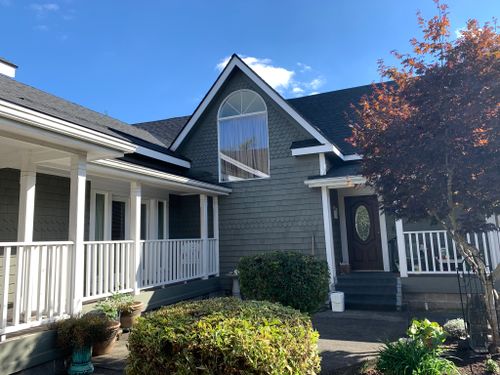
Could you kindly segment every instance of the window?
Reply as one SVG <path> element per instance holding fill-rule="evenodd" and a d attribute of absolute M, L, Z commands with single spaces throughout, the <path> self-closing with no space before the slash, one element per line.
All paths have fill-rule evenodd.
<path fill-rule="evenodd" d="M 112 203 L 112 236 L 111 241 L 125 240 L 125 231 L 126 209 L 126 203 L 122 201 L 117 201 L 113 200 Z"/>
<path fill-rule="evenodd" d="M 270 177 L 269 154 L 269 144 L 266 106 L 262 98 L 254 92 L 247 90 L 239 90 L 229 95 L 222 104 L 219 110 L 218 119 L 219 154 L 219 181 L 225 182 L 264 178 Z"/>
<path fill-rule="evenodd" d="M 157 212 L 158 216 L 158 239 L 165 239 L 169 236 L 167 236 L 166 223 L 167 223 L 166 216 L 168 213 L 166 209 L 165 210 L 166 205 L 166 201 L 158 201 L 158 208 Z"/>

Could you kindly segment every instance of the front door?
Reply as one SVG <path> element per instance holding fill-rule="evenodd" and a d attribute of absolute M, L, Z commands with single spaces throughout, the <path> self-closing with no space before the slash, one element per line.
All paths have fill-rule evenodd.
<path fill-rule="evenodd" d="M 383 270 L 383 261 L 382 257 L 381 244 L 378 201 L 375 195 L 365 196 L 345 197 L 345 204 L 348 246 L 349 254 L 349 261 L 352 270 Z"/>

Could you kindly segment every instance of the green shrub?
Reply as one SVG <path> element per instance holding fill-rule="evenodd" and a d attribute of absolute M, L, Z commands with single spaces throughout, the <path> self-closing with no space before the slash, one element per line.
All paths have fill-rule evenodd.
<path fill-rule="evenodd" d="M 491 374 L 499 374 L 500 372 L 500 367 L 496 361 L 491 358 L 490 358 L 485 361 L 485 363 L 486 371 Z"/>
<path fill-rule="evenodd" d="M 456 319 L 453 319 L 446 322 L 443 327 L 450 337 L 457 339 L 463 339 L 467 337 L 467 334 L 464 320 L 460 318 Z"/>
<path fill-rule="evenodd" d="M 317 348 L 318 333 L 313 330 L 309 317 L 293 309 L 269 302 L 243 301 L 232 298 L 216 298 L 202 301 L 181 303 L 155 311 L 139 319 L 129 338 L 129 346 L 130 352 L 126 371 L 127 375 L 152 374 L 204 374 L 208 375 L 225 374 L 269 374 L 312 375 L 318 373 L 320 361 Z"/>
<path fill-rule="evenodd" d="M 78 318 L 73 317 L 55 322 L 54 327 L 57 332 L 57 341 L 59 346 L 64 349 L 69 350 L 73 348 L 81 348 L 91 346 L 95 343 L 105 341 L 111 338 L 113 334 L 113 330 L 109 326 L 109 320 L 102 316 L 90 313 Z"/>
<path fill-rule="evenodd" d="M 441 326 L 437 323 L 426 320 L 413 320 L 407 331 L 408 338 L 403 338 L 395 342 L 386 344 L 380 352 L 377 361 L 377 369 L 385 375 L 447 375 L 458 374 L 458 371 L 454 363 L 440 356 L 442 352 L 441 346 L 444 342 L 446 338 L 446 334 Z"/>
<path fill-rule="evenodd" d="M 326 301 L 329 289 L 329 273 L 327 263 L 310 256 L 294 252 L 273 252 L 260 255 L 242 258 L 238 266 L 242 294 L 246 299 L 261 300 L 280 303 L 308 313 L 316 312 Z"/>

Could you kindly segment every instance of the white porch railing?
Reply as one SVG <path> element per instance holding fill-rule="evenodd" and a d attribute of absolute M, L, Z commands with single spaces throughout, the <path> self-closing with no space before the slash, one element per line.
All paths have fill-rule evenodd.
<path fill-rule="evenodd" d="M 213 239 L 207 239 L 208 253 L 208 274 L 205 275 L 203 255 L 203 239 L 171 239 L 169 240 L 153 240 L 141 241 L 140 281 L 139 286 L 142 289 L 165 285 L 203 277 L 213 275 L 218 273 L 218 253 L 217 240 Z"/>
<path fill-rule="evenodd" d="M 12 242 L 0 243 L 0 340 L 7 334 L 51 322 L 60 318 L 68 317 L 73 306 L 75 278 L 72 268 L 75 247 L 73 242 L 34 242 L 30 243 Z M 145 289 L 219 274 L 218 239 L 172 239 L 140 241 L 140 261 L 138 275 L 139 289 Z M 134 241 L 96 241 L 83 243 L 83 301 L 103 299 L 115 292 L 132 292 L 136 279 L 133 260 L 135 256 Z"/>
<path fill-rule="evenodd" d="M 132 291 L 132 285 L 133 279 L 132 274 L 131 261 L 133 258 L 133 241 L 96 241 L 84 243 L 84 269 L 84 286 L 83 301 L 87 301 L 106 297 L 110 295 L 114 292 L 127 292 Z"/>
<path fill-rule="evenodd" d="M 411 231 L 402 231 L 402 225 L 396 224 L 397 232 L 400 263 L 400 271 L 402 278 L 409 274 L 455 274 L 457 270 L 464 271 L 465 263 L 455 243 L 445 230 Z M 467 241 L 479 249 L 484 259 L 489 270 L 494 270 L 500 261 L 500 232 L 496 231 L 490 231 L 481 233 L 467 234 Z"/>
<path fill-rule="evenodd" d="M 47 323 L 69 315 L 71 307 L 71 265 L 73 242 L 33 242 L 29 243 L 13 242 L 0 243 L 1 280 L 0 285 L 1 296 L 0 303 L 0 337 L 13 332 Z"/>

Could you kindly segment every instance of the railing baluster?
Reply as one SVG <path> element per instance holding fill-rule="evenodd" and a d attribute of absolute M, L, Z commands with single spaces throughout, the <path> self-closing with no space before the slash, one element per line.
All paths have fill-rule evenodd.
<path fill-rule="evenodd" d="M 10 271 L 11 252 L 11 248 L 12 247 L 8 246 L 3 248 L 3 266 L 2 289 L 3 293 L 2 295 L 0 323 L 0 330 L 2 330 L 7 326 L 8 308 L 9 285 Z"/>

